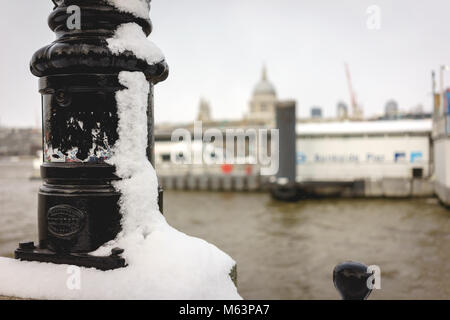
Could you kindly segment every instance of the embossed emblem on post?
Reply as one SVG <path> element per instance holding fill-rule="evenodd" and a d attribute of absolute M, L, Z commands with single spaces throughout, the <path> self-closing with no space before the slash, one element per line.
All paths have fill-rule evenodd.
<path fill-rule="evenodd" d="M 72 236 L 80 232 L 84 225 L 85 214 L 80 210 L 74 207 L 67 205 L 58 205 L 49 209 L 47 216 L 48 224 L 48 231 L 53 235 L 57 237 L 63 238 L 67 238 Z"/>

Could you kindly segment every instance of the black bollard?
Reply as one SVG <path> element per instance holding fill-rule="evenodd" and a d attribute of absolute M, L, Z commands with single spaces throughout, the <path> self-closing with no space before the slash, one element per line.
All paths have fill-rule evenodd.
<path fill-rule="evenodd" d="M 133 22 L 138 24 L 147 36 L 151 33 L 152 25 L 149 19 L 137 18 L 130 13 L 120 12 L 102 0 L 57 0 L 48 20 L 49 26 L 56 34 L 56 40 L 35 53 L 31 61 L 31 72 L 39 78 L 39 90 L 42 95 L 43 164 L 40 171 L 44 182 L 39 192 L 38 211 L 39 244 L 22 243 L 15 252 L 15 258 L 23 260 L 77 265 L 107 270 L 122 267 L 126 264 L 118 247 L 107 257 L 95 257 L 88 254 L 115 237 L 120 230 L 119 194 L 110 183 L 119 179 L 115 174 L 115 168 L 105 162 L 110 156 L 111 149 L 118 138 L 117 129 L 118 119 L 115 95 L 118 90 L 126 89 L 117 81 L 120 71 L 142 71 L 150 83 L 148 114 L 148 158 L 153 164 L 153 85 L 168 77 L 168 65 L 163 61 L 151 65 L 127 51 L 114 56 L 107 46 L 107 39 L 111 38 L 119 25 Z M 80 28 L 71 29 L 66 22 L 71 15 L 68 6 L 78 6 L 81 17 Z M 162 191 L 160 191 L 160 207 L 162 207 Z"/>
<path fill-rule="evenodd" d="M 361 263 L 355 262 L 345 262 L 338 265 L 334 268 L 333 275 L 333 281 L 336 288 L 340 294 L 343 300 L 365 300 L 370 294 L 372 290 L 368 287 L 367 281 L 372 274 L 367 271 L 367 266 Z"/>

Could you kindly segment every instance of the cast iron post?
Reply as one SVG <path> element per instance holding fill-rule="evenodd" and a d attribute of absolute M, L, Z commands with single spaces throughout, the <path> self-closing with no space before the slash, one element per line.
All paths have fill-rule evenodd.
<path fill-rule="evenodd" d="M 117 130 L 118 120 L 115 92 L 126 88 L 119 84 L 118 76 L 121 71 L 139 71 L 144 73 L 150 82 L 148 117 L 149 128 L 147 156 L 153 162 L 153 84 L 168 78 L 168 66 L 164 61 L 151 65 L 127 51 L 119 55 L 113 55 L 108 48 L 106 39 L 111 38 L 119 25 L 133 22 L 141 26 L 147 36 L 151 33 L 152 25 L 149 19 L 136 18 L 133 14 L 120 12 L 102 0 L 57 0 L 48 20 L 50 29 L 56 33 L 56 41 L 37 51 L 32 58 L 30 67 L 33 74 L 39 78 L 39 90 L 42 95 L 43 164 L 40 171 L 44 182 L 39 192 L 38 211 L 39 244 L 35 246 L 33 242 L 21 243 L 14 256 L 22 260 L 72 264 L 106 270 L 125 266 L 125 260 L 120 257 L 121 249 L 114 249 L 110 257 L 94 257 L 88 254 L 116 236 L 120 229 L 120 216 L 118 203 L 120 195 L 110 183 L 117 179 L 114 167 L 104 162 L 110 157 L 111 148 L 118 138 Z M 70 29 L 66 21 L 74 13 L 68 10 L 68 6 L 77 6 L 81 15 L 81 28 Z"/>
<path fill-rule="evenodd" d="M 343 300 L 363 300 L 367 299 L 370 294 L 372 290 L 368 285 L 368 280 L 372 274 L 368 272 L 368 267 L 362 263 L 349 261 L 337 265 L 333 271 L 333 280 L 335 287 L 340 294 Z"/>

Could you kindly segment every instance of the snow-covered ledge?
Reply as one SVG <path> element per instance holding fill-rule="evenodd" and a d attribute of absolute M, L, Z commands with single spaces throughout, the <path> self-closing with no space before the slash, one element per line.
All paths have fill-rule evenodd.
<path fill-rule="evenodd" d="M 0 258 L 0 296 L 39 299 L 241 299 L 232 278 L 236 278 L 236 261 L 213 245 L 203 240 L 189 236 L 171 227 L 159 211 L 158 204 L 158 185 L 155 171 L 146 156 L 147 138 L 147 113 L 150 84 L 142 72 L 122 71 L 119 75 L 119 82 L 126 88 L 116 93 L 116 99 L 119 117 L 118 132 L 119 138 L 113 148 L 113 156 L 108 162 L 116 167 L 116 174 L 123 179 L 113 185 L 121 194 L 120 204 L 122 217 L 122 230 L 115 239 L 101 247 L 91 254 L 101 256 L 110 254 L 112 248 L 119 247 L 124 249 L 123 255 L 128 265 L 124 268 L 107 271 L 46 263 L 28 262 L 5 258 Z M 131 50 L 138 58 L 146 60 L 149 64 L 160 62 L 163 57 L 160 50 L 148 41 L 142 29 L 136 23 L 128 23 L 118 27 L 115 35 L 108 42 L 110 51 L 115 55 Z M 120 10 L 133 13 L 138 17 L 148 17 L 149 0 L 105 0 Z"/>

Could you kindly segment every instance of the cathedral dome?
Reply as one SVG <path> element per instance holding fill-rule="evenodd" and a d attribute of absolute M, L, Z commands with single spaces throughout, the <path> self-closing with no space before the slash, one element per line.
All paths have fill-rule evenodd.
<path fill-rule="evenodd" d="M 262 77 L 255 87 L 253 93 L 255 95 L 276 95 L 276 92 L 274 86 L 268 81 L 266 68 L 264 66 L 262 73 Z"/>

